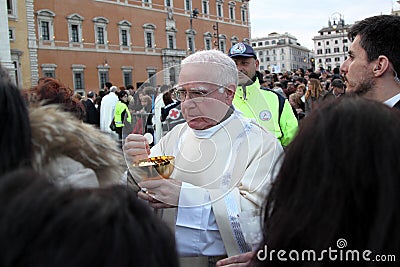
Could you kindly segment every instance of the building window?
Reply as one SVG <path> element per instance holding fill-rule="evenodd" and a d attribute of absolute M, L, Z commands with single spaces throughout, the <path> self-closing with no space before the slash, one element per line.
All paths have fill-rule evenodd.
<path fill-rule="evenodd" d="M 235 19 L 235 4 L 232 2 L 230 2 L 229 5 L 229 17 L 231 20 L 232 21 L 236 20 Z"/>
<path fill-rule="evenodd" d="M 221 52 L 226 53 L 226 40 L 224 39 L 220 39 L 219 45 L 220 51 L 223 51 Z"/>
<path fill-rule="evenodd" d="M 9 28 L 9 40 L 11 41 L 15 41 L 16 36 L 15 35 L 15 28 Z"/>
<path fill-rule="evenodd" d="M 84 18 L 78 14 L 75 13 L 68 16 L 67 17 L 68 22 L 69 38 L 70 42 L 74 43 L 78 43 L 82 42 L 82 23 Z"/>
<path fill-rule="evenodd" d="M 169 70 L 169 75 L 170 83 L 175 84 L 176 82 L 176 72 L 174 67 L 171 67 Z"/>
<path fill-rule="evenodd" d="M 192 9 L 192 0 L 184 0 L 185 2 L 185 9 L 186 11 L 190 11 L 191 13 Z"/>
<path fill-rule="evenodd" d="M 154 34 L 155 26 L 156 25 L 148 23 L 143 25 L 144 30 L 145 46 L 147 48 L 154 48 L 155 46 Z"/>
<path fill-rule="evenodd" d="M 172 35 L 168 35 L 168 48 L 173 49 L 174 49 L 174 39 Z"/>
<path fill-rule="evenodd" d="M 202 13 L 206 15 L 210 14 L 209 13 L 209 1 L 207 0 L 202 0 Z"/>
<path fill-rule="evenodd" d="M 55 78 L 56 77 L 55 72 L 57 65 L 55 64 L 42 64 L 41 66 L 42 72 L 42 76 L 45 77 Z"/>
<path fill-rule="evenodd" d="M 340 58 L 339 57 L 335 57 L 335 62 L 340 62 Z"/>
<path fill-rule="evenodd" d="M 211 42 L 211 38 L 205 38 L 205 50 L 211 50 L 212 48 Z"/>
<path fill-rule="evenodd" d="M 175 49 L 176 47 L 176 41 L 175 34 L 173 33 L 167 33 L 167 47 L 170 49 Z"/>
<path fill-rule="evenodd" d="M 97 45 L 106 46 L 107 46 L 108 42 L 107 35 L 107 25 L 109 22 L 109 20 L 103 17 L 97 17 L 93 19 L 93 20 L 95 24 L 95 38 Z"/>
<path fill-rule="evenodd" d="M 7 0 L 7 8 L 8 16 L 11 18 L 17 18 L 17 11 L 16 0 Z"/>
<path fill-rule="evenodd" d="M 188 36 L 187 39 L 187 44 L 188 48 L 191 52 L 195 52 L 194 40 L 193 36 Z"/>
<path fill-rule="evenodd" d="M 127 66 L 123 66 L 122 68 L 123 78 L 124 86 L 127 87 L 128 85 L 132 85 L 133 84 L 132 81 L 132 73 L 133 67 Z"/>
<path fill-rule="evenodd" d="M 329 45 L 330 44 L 329 41 L 326 41 L 326 45 Z"/>
<path fill-rule="evenodd" d="M 242 5 L 241 10 L 241 18 L 243 23 L 247 22 L 247 9 L 246 5 Z"/>
<path fill-rule="evenodd" d="M 127 87 L 127 86 L 132 84 L 132 72 L 123 72 L 123 78 L 125 87 Z"/>
<path fill-rule="evenodd" d="M 53 20 L 56 14 L 49 10 L 40 10 L 38 11 L 37 12 L 37 17 L 39 28 L 38 27 L 40 41 L 53 41 L 54 37 Z"/>
<path fill-rule="evenodd" d="M 211 50 L 212 48 L 212 34 L 209 32 L 205 32 L 203 36 L 204 36 L 204 49 L 207 50 Z"/>
<path fill-rule="evenodd" d="M 232 36 L 231 39 L 231 47 L 232 47 L 236 44 L 237 44 L 239 39 L 238 38 L 237 36 Z"/>
<path fill-rule="evenodd" d="M 99 68 L 98 73 L 99 81 L 99 85 L 100 87 L 98 88 L 103 88 L 105 87 L 105 83 L 109 81 L 109 75 L 108 68 Z"/>
<path fill-rule="evenodd" d="M 146 46 L 147 48 L 151 48 L 153 47 L 152 43 L 153 45 L 153 34 L 151 32 L 147 32 L 145 33 L 146 35 Z"/>
<path fill-rule="evenodd" d="M 127 37 L 128 35 L 127 30 L 123 29 L 121 31 L 121 45 L 124 46 L 128 46 L 128 37 Z"/>
<path fill-rule="evenodd" d="M 41 34 L 42 40 L 50 40 L 50 36 L 49 23 L 48 21 L 42 21 L 41 24 Z"/>
<path fill-rule="evenodd" d="M 223 16 L 223 2 L 219 0 L 217 0 L 216 7 L 217 13 L 217 17 L 222 18 Z"/>
<path fill-rule="evenodd" d="M 339 48 L 337 47 L 335 47 L 334 50 L 335 53 L 338 53 L 339 52 Z"/>
<path fill-rule="evenodd" d="M 84 75 L 84 73 L 85 65 L 72 65 L 73 80 L 74 88 L 75 92 L 82 92 L 82 94 L 85 90 Z"/>
<path fill-rule="evenodd" d="M 118 22 L 119 30 L 120 45 L 124 47 L 127 47 L 131 45 L 130 40 L 130 31 L 132 24 L 129 22 L 125 20 Z"/>
<path fill-rule="evenodd" d="M 152 0 L 142 0 L 142 6 L 148 7 L 152 7 L 152 6 L 151 3 L 152 5 Z"/>
<path fill-rule="evenodd" d="M 277 44 L 276 43 L 276 40 L 272 40 L 271 43 L 273 45 Z"/>
<path fill-rule="evenodd" d="M 84 80 L 83 76 L 84 76 L 83 72 L 74 72 L 74 87 L 76 91 L 84 90 Z"/>
<path fill-rule="evenodd" d="M 98 26 L 96 31 L 97 33 L 97 44 L 105 44 L 104 32 L 104 28 L 100 26 Z"/>
<path fill-rule="evenodd" d="M 326 55 L 327 54 L 331 53 L 330 47 L 329 49 L 328 47 L 325 51 Z"/>
<path fill-rule="evenodd" d="M 155 87 L 156 85 L 156 69 L 152 67 L 148 67 L 147 70 L 148 76 L 148 80 L 150 84 L 150 85 Z"/>
<path fill-rule="evenodd" d="M 79 36 L 78 25 L 71 25 L 71 41 L 74 42 L 79 42 Z"/>
<path fill-rule="evenodd" d="M 172 7 L 173 5 L 173 4 L 172 0 L 165 0 L 164 5 L 167 7 Z"/>
<path fill-rule="evenodd" d="M 44 70 L 43 73 L 43 77 L 54 78 L 55 78 L 55 71 L 51 70 Z"/>

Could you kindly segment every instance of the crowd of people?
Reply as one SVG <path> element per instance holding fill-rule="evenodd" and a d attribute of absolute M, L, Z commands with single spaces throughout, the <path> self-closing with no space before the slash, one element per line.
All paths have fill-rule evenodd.
<path fill-rule="evenodd" d="M 153 87 L 146 83 L 138 89 L 118 87 L 109 83 L 98 94 L 92 90 L 83 98 L 54 78 L 42 78 L 35 87 L 25 90 L 17 88 L 4 69 L 0 68 L 0 208 L 2 215 L 0 222 L 0 266 L 276 266 L 285 265 L 308 266 L 325 266 L 354 264 L 358 266 L 378 266 L 377 256 L 385 256 L 385 266 L 395 266 L 400 256 L 400 213 L 397 207 L 400 196 L 400 141 L 400 80 L 397 75 L 400 70 L 400 16 L 381 15 L 367 18 L 355 24 L 349 31 L 351 43 L 347 58 L 341 66 L 332 70 L 299 70 L 278 75 L 260 71 L 257 57 L 250 45 L 238 42 L 226 54 L 216 50 L 199 51 L 188 56 L 182 61 L 177 85 Z M 126 160 L 130 163 L 160 155 L 174 157 L 174 170 L 168 180 L 157 175 L 146 180 L 138 179 L 136 187 L 127 186 Z M 165 124 L 174 108 L 179 108 L 183 117 L 179 123 Z M 250 226 L 243 224 L 242 215 L 247 213 L 256 223 Z M 147 132 L 155 136 L 153 145 L 142 135 Z M 331 257 L 331 248 L 338 253 Z M 308 258 L 302 257 L 306 250 Z"/>

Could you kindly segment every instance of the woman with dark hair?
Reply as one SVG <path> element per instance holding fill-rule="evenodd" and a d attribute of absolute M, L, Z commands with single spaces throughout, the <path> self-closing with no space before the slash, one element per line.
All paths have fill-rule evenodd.
<path fill-rule="evenodd" d="M 105 267 L 179 267 L 175 244 L 175 239 L 170 229 L 154 215 L 152 211 L 138 199 L 134 190 L 125 186 L 116 186 L 104 188 L 78 189 L 56 187 L 41 176 L 30 170 L 20 170 L 9 173 L 0 178 L 0 211 L 2 215 L 0 219 L 0 266 L 11 267 L 39 266 L 44 267 L 84 267 L 88 266 Z"/>
<path fill-rule="evenodd" d="M 400 113 L 377 102 L 360 98 L 343 97 L 333 101 L 325 102 L 303 120 L 296 137 L 287 149 L 282 165 L 275 181 L 268 195 L 264 212 L 263 229 L 263 240 L 256 252 L 246 256 L 254 256 L 252 265 L 261 266 L 281 266 L 287 264 L 298 266 L 336 266 L 347 263 L 356 263 L 356 266 L 378 266 L 373 260 L 376 255 L 395 255 L 397 260 L 400 256 L 400 211 L 398 207 L 400 200 Z M 351 262 L 339 261 L 339 255 L 342 250 L 344 260 L 348 250 L 358 250 L 360 260 Z M 314 250 L 317 260 L 301 260 L 302 251 Z M 279 261 L 276 253 L 271 256 L 272 249 L 276 252 L 282 250 L 286 252 L 284 258 L 288 261 Z M 293 249 L 300 254 L 300 260 L 292 260 L 288 255 Z M 330 248 L 336 251 L 332 256 L 336 256 L 336 261 L 331 260 L 326 252 Z M 372 251 L 367 256 L 371 261 L 367 262 L 362 253 L 366 250 Z M 396 262 L 385 262 L 385 266 L 397 266 Z M 226 259 L 220 266 L 236 259 Z M 246 255 L 241 255 L 243 263 Z M 296 253 L 291 254 L 296 259 Z"/>
<path fill-rule="evenodd" d="M 20 91 L 10 79 L 7 72 L 0 65 L 0 123 L 1 127 L 0 136 L 0 153 L 1 157 L 0 162 L 0 175 L 14 169 L 23 166 L 30 166 L 32 153 L 31 133 L 28 110 Z"/>

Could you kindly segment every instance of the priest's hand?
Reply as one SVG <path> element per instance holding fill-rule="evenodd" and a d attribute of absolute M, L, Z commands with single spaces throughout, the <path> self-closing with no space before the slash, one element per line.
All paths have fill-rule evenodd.
<path fill-rule="evenodd" d="M 149 179 L 151 180 L 146 180 L 139 183 L 139 186 L 143 189 L 138 193 L 138 197 L 149 202 L 149 205 L 154 208 L 168 208 L 177 207 L 179 202 L 179 197 L 181 189 L 182 182 L 178 180 L 172 179 Z"/>
<path fill-rule="evenodd" d="M 221 266 L 232 267 L 245 267 L 250 266 L 251 261 L 255 253 L 256 252 L 252 251 L 250 252 L 249 252 L 233 256 L 230 257 L 219 261 L 216 264 L 217 267 L 223 267 Z"/>
<path fill-rule="evenodd" d="M 143 135 L 135 134 L 130 134 L 126 137 L 123 149 L 125 156 L 126 156 L 130 157 L 129 161 L 133 162 L 144 159 L 147 159 L 149 154 L 150 154 L 150 150 L 149 145 L 147 140 Z"/>

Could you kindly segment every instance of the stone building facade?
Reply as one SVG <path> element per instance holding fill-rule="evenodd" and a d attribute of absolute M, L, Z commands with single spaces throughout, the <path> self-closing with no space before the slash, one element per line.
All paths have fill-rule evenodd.
<path fill-rule="evenodd" d="M 147 81 L 155 85 L 176 83 L 181 60 L 194 51 L 215 48 L 227 52 L 230 46 L 241 41 L 249 42 L 250 28 L 248 6 L 248 1 L 244 0 L 76 0 L 29 0 L 23 1 L 7 0 L 17 8 L 24 1 L 25 17 L 20 19 L 26 24 L 25 33 L 16 31 L 16 38 L 26 40 L 24 49 L 18 48 L 27 58 L 17 64 L 29 66 L 29 70 L 21 69 L 21 76 L 30 78 L 30 83 L 34 85 L 38 78 L 45 76 L 57 78 L 77 92 L 100 91 L 103 87 L 105 82 L 109 81 L 118 86 L 126 86 L 130 83 L 136 87 Z M 157 79 L 152 78 L 156 73 L 169 69 L 162 75 L 157 75 Z M 24 87 L 29 85 L 23 82 Z"/>

